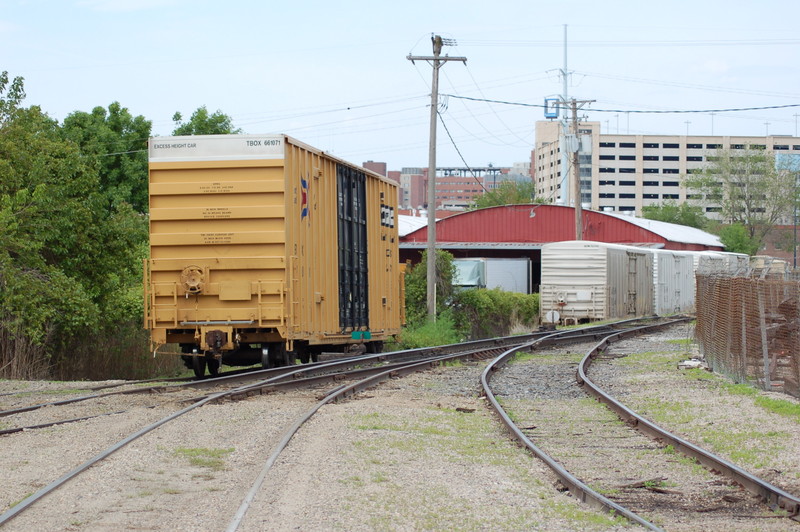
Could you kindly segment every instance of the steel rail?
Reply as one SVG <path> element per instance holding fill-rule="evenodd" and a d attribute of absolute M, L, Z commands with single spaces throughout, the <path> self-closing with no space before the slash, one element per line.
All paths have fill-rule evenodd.
<path fill-rule="evenodd" d="M 196 380 L 167 385 L 142 387 L 134 389 L 91 394 L 0 411 L 0 417 L 4 417 L 32 411 L 50 406 L 62 406 L 88 400 L 118 395 L 171 392 L 187 388 L 204 388 L 252 381 L 256 377 L 277 374 L 276 378 L 295 379 L 304 375 L 328 371 L 333 368 L 348 368 L 360 364 L 395 359 L 432 357 L 445 353 L 495 346 L 514 345 L 537 338 L 542 338 L 552 333 L 546 332 L 535 332 L 524 335 L 501 337 L 485 340 L 475 340 L 462 343 L 411 349 L 384 353 L 353 356 L 331 361 L 275 368 L 230 372 L 219 377 Z M 563 332 L 563 337 L 596 337 L 600 332 L 611 329 L 613 324 L 567 330 Z M 95 391 L 114 386 L 151 382 L 151 381 L 130 381 L 129 383 L 85 388 Z M 617 321 L 614 325 L 640 320 Z M 176 381 L 187 380 L 178 377 Z M 166 378 L 161 381 L 172 381 Z"/>
<path fill-rule="evenodd" d="M 229 396 L 246 391 L 249 387 L 279 382 L 308 371 L 310 364 L 295 370 L 286 367 L 274 369 L 289 371 L 256 384 L 239 387 L 235 389 L 212 394 L 139 430 L 76 467 L 7 510 L 0 517 L 0 527 L 73 478 L 132 442 L 155 429 L 197 408 L 225 396 Z M 347 386 L 340 387 L 332 399 L 351 395 L 394 376 L 406 374 L 439 364 L 443 360 L 468 357 L 476 355 L 472 351 L 467 354 L 447 354 L 410 363 L 404 368 L 392 368 Z M 480 351 L 479 345 L 487 346 L 482 350 L 499 348 L 504 341 L 516 343 L 527 337 L 538 337 L 543 339 L 553 335 L 541 333 L 454 344 L 432 348 L 422 348 L 405 352 L 406 355 L 411 354 L 433 353 L 442 348 L 450 348 L 454 349 L 458 346 L 473 345 Z M 53 405 L 68 404 L 82 400 L 111 395 L 138 393 L 149 389 L 112 392 L 37 405 L 37 408 Z M 576 329 L 564 332 L 564 336 L 585 334 L 586 330 L 599 329 L 607 326 L 598 326 L 580 330 Z M 354 358 L 361 363 L 369 359 L 385 359 L 388 353 Z M 16 413 L 36 409 L 31 406 L 0 414 Z M 181 385 L 154 388 L 172 390 L 193 383 L 185 383 Z M 319 364 L 317 367 L 334 366 L 341 362 Z M 527 343 L 536 343 L 536 339 Z M 261 370 L 267 372 L 273 370 Z M 514 351 L 521 349 L 517 347 Z"/>
<path fill-rule="evenodd" d="M 0 516 L 0 527 L 24 511 L 56 489 L 64 485 L 70 480 L 91 467 L 142 436 L 171 421 L 197 408 L 213 401 L 218 397 L 232 391 L 219 392 L 200 399 L 196 402 L 149 425 L 121 440 L 63 475 L 9 509 Z"/>
<path fill-rule="evenodd" d="M 256 385 L 248 385 L 229 390 L 215 393 L 199 399 L 192 404 L 157 421 L 143 428 L 120 441 L 71 470 L 9 509 L 0 516 L 0 527 L 27 509 L 50 493 L 81 473 L 147 433 L 203 405 L 219 400 L 225 396 L 240 394 L 247 391 L 251 387 Z M 365 381 L 380 382 L 396 375 L 403 374 L 438 365 L 441 360 L 463 357 L 472 356 L 472 352 L 459 355 L 444 355 L 419 361 L 409 362 L 408 366 L 420 369 L 412 369 L 393 367 L 378 374 L 369 377 L 349 386 L 339 387 L 346 393 L 354 389 L 360 390 L 358 384 Z M 278 384 L 282 380 L 286 378 L 287 374 L 283 374 L 256 384 L 263 385 Z M 306 368 L 302 368 L 288 374 L 299 373 Z"/>
<path fill-rule="evenodd" d="M 127 411 L 118 411 L 114 412 L 111 412 L 77 418 L 74 418 L 39 424 L 0 430 L 0 436 L 26 431 L 44 428 L 47 428 L 63 424 L 67 424 L 75 422 L 85 421 L 91 419 L 124 413 Z"/>
<path fill-rule="evenodd" d="M 676 450 L 693 459 L 707 468 L 717 472 L 735 481 L 752 493 L 761 497 L 770 507 L 783 509 L 792 520 L 800 521 L 800 497 L 793 495 L 746 471 L 734 464 L 658 426 L 627 407 L 602 389 L 587 376 L 588 369 L 593 361 L 604 352 L 612 342 L 647 331 L 640 329 L 634 329 L 613 334 L 604 339 L 585 355 L 577 369 L 577 378 L 579 383 L 587 388 L 588 392 L 606 405 L 624 421 L 641 432 L 666 445 L 672 445 Z"/>
<path fill-rule="evenodd" d="M 187 407 L 143 428 L 108 448 L 39 490 L 0 515 L 0 527 L 59 487 L 65 484 L 70 480 L 96 463 L 106 458 L 115 452 L 133 441 L 168 422 L 210 401 L 213 397 L 210 397 Z"/>
<path fill-rule="evenodd" d="M 322 406 L 356 394 L 379 384 L 389 379 L 437 366 L 442 362 L 459 358 L 483 358 L 487 351 L 497 350 L 497 347 L 493 347 L 448 354 L 437 357 L 415 362 L 408 362 L 400 366 L 390 368 L 350 384 L 340 386 L 331 391 L 313 407 L 302 416 L 289 428 L 264 465 L 228 526 L 225 532 L 234 532 L 238 530 L 255 497 L 261 489 L 268 473 L 281 453 L 300 429 Z"/>
<path fill-rule="evenodd" d="M 650 530 L 661 531 L 663 530 L 635 513 L 609 499 L 591 488 L 573 475 L 553 458 L 529 439 L 510 417 L 492 392 L 490 385 L 491 376 L 508 362 L 514 355 L 523 350 L 551 344 L 553 340 L 558 340 L 561 334 L 557 332 L 547 337 L 508 350 L 489 363 L 481 375 L 481 384 L 485 395 L 490 404 L 509 431 L 512 437 L 517 440 L 542 461 L 555 473 L 561 483 L 569 490 L 570 494 L 578 500 L 589 505 L 621 516 Z"/>

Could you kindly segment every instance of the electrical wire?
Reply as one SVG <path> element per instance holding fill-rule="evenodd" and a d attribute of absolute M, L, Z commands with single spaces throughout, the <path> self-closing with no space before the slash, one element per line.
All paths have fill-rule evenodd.
<path fill-rule="evenodd" d="M 470 166 L 466 161 L 458 146 L 452 136 L 441 114 L 437 112 L 437 115 L 445 130 L 454 148 L 459 156 L 461 160 L 464 165 L 469 171 L 476 183 L 483 189 L 484 193 L 489 191 L 484 187 L 483 183 L 479 180 Z"/>
<path fill-rule="evenodd" d="M 622 40 L 610 41 L 588 40 L 570 40 L 569 47 L 660 47 L 664 46 L 673 47 L 706 46 L 775 46 L 796 45 L 800 44 L 800 39 L 746 39 L 719 40 L 661 40 L 645 41 Z M 496 40 L 469 40 L 459 39 L 459 45 L 482 47 L 501 47 L 505 46 L 524 47 L 563 47 L 563 40 L 510 41 Z"/>
<path fill-rule="evenodd" d="M 634 110 L 612 109 L 587 109 L 587 111 L 598 112 L 623 113 L 648 114 L 679 114 L 737 112 L 763 110 L 793 108 L 800 107 L 800 104 L 786 104 L 782 105 L 751 107 L 718 109 L 686 110 Z M 486 102 L 507 105 L 528 107 L 545 108 L 544 104 L 534 104 L 477 98 L 447 94 L 453 98 L 482 102 Z"/>

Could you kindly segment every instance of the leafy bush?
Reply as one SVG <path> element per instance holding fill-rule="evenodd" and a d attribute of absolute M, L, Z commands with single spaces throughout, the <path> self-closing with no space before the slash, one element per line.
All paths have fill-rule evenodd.
<path fill-rule="evenodd" d="M 455 299 L 454 314 L 457 328 L 465 333 L 469 338 L 474 339 L 509 335 L 521 330 L 530 330 L 537 326 L 539 310 L 539 294 L 533 294 L 529 295 L 503 291 L 499 289 L 474 289 L 459 292 Z"/>
<path fill-rule="evenodd" d="M 445 311 L 439 316 L 435 322 L 431 321 L 425 321 L 419 325 L 404 328 L 398 339 L 398 349 L 409 349 L 456 343 L 460 342 L 463 338 L 455 325 L 455 322 L 450 311 Z"/>
<path fill-rule="evenodd" d="M 428 318 L 427 303 L 427 251 L 423 251 L 421 261 L 408 269 L 405 276 L 406 306 L 406 319 L 409 327 L 415 328 L 423 325 Z M 452 284 L 455 271 L 452 254 L 441 250 L 436 250 L 436 312 L 437 316 L 451 305 L 454 292 L 453 284 Z"/>

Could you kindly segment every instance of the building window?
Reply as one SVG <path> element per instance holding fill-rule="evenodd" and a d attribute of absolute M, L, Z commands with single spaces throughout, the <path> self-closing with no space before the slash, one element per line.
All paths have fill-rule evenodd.
<path fill-rule="evenodd" d="M 601 173 L 615 173 L 617 169 L 613 168 L 600 168 L 599 171 Z"/>
<path fill-rule="evenodd" d="M 616 181 L 612 180 L 600 180 L 599 183 L 600 186 L 609 185 L 614 186 L 616 183 Z"/>
<path fill-rule="evenodd" d="M 635 186 L 635 181 L 620 181 L 619 184 L 621 186 Z"/>
<path fill-rule="evenodd" d="M 702 199 L 702 194 L 688 194 L 687 192 L 686 198 L 687 200 L 694 199 Z"/>
<path fill-rule="evenodd" d="M 677 181 L 664 181 L 662 184 L 662 186 L 669 187 L 676 187 L 680 186 L 679 182 Z"/>
<path fill-rule="evenodd" d="M 603 212 L 611 212 L 615 210 L 615 207 L 613 206 L 601 206 L 600 209 Z"/>
<path fill-rule="evenodd" d="M 644 143 L 643 146 L 645 148 L 659 148 L 659 143 Z"/>
<path fill-rule="evenodd" d="M 643 194 L 643 199 L 658 199 L 659 197 L 659 195 L 658 194 L 654 194 L 646 193 L 647 194 Z"/>
<path fill-rule="evenodd" d="M 790 146 L 786 145 L 774 145 L 773 148 L 773 150 L 788 150 Z"/>
<path fill-rule="evenodd" d="M 800 150 L 800 145 L 793 145 L 793 150 Z"/>
<path fill-rule="evenodd" d="M 599 196 L 601 198 L 608 198 L 612 199 L 616 197 L 617 196 L 613 193 L 600 193 Z"/>
<path fill-rule="evenodd" d="M 607 148 L 612 148 L 616 147 L 616 143 L 614 142 L 600 142 L 599 145 L 602 149 L 603 147 Z"/>
<path fill-rule="evenodd" d="M 600 155 L 599 158 L 601 160 L 615 160 L 616 156 L 614 155 Z"/>
<path fill-rule="evenodd" d="M 663 194 L 662 197 L 662 199 L 675 199 L 675 200 L 679 199 L 679 195 L 677 194 Z"/>
<path fill-rule="evenodd" d="M 619 145 L 620 148 L 634 148 L 636 147 L 635 143 L 625 143 L 621 142 Z"/>
<path fill-rule="evenodd" d="M 652 186 L 656 187 L 659 186 L 659 182 L 657 181 L 644 181 L 643 184 L 643 186 Z"/>
<path fill-rule="evenodd" d="M 678 174 L 680 170 L 676 169 L 662 169 L 662 173 L 667 174 Z"/>
<path fill-rule="evenodd" d="M 636 156 L 634 155 L 620 155 L 619 158 L 621 160 L 636 160 Z"/>
<path fill-rule="evenodd" d="M 620 168 L 619 171 L 621 173 L 635 173 L 635 169 L 633 168 Z"/>
<path fill-rule="evenodd" d="M 704 145 L 700 144 L 687 144 L 687 149 L 702 149 Z"/>
<path fill-rule="evenodd" d="M 655 155 L 644 155 L 643 158 L 643 160 L 648 161 L 657 161 L 659 160 L 659 156 Z"/>
<path fill-rule="evenodd" d="M 590 129 L 579 129 L 579 133 L 584 134 L 591 134 L 592 132 L 592 130 Z"/>
<path fill-rule="evenodd" d="M 665 161 L 679 161 L 679 157 L 677 156 L 664 156 L 663 159 Z"/>
<path fill-rule="evenodd" d="M 659 169 L 657 168 L 645 168 L 644 170 L 643 168 L 643 173 L 648 174 L 657 174 L 659 173 Z"/>
<path fill-rule="evenodd" d="M 677 149 L 679 148 L 679 144 L 675 143 L 664 143 L 663 146 L 663 148 L 668 149 Z"/>
<path fill-rule="evenodd" d="M 703 159 L 703 157 L 701 156 L 687 156 L 687 161 L 701 162 Z"/>
<path fill-rule="evenodd" d="M 766 149 L 766 145 L 754 144 L 752 144 L 749 146 L 751 150 L 764 150 Z"/>
<path fill-rule="evenodd" d="M 631 193 L 620 193 L 619 196 L 620 199 L 635 199 L 635 194 Z"/>
<path fill-rule="evenodd" d="M 706 212 L 720 212 L 722 208 L 718 207 L 706 207 Z"/>
<path fill-rule="evenodd" d="M 721 149 L 723 145 L 719 144 L 706 144 L 706 149 Z"/>
<path fill-rule="evenodd" d="M 731 144 L 730 149 L 745 149 L 745 145 L 741 144 Z"/>
<path fill-rule="evenodd" d="M 621 211 L 634 211 L 635 209 L 635 207 L 631 206 L 620 206 L 618 210 Z"/>

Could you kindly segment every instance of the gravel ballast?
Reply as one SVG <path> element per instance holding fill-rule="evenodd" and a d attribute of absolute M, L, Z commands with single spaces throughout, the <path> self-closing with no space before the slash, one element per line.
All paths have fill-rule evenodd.
<path fill-rule="evenodd" d="M 504 430 L 479 395 L 478 379 L 484 363 L 445 367 L 386 383 L 351 400 L 323 407 L 310 423 L 301 429 L 273 467 L 243 522 L 242 530 L 617 530 L 631 526 L 581 504 L 563 492 L 545 466 L 507 438 Z M 205 406 L 185 418 L 155 430 L 74 480 L 7 524 L 6 530 L 224 530 L 283 431 L 314 403 L 313 393 L 275 394 L 233 403 Z M 122 414 L 2 437 L 0 505 L 3 510 L 134 430 L 178 407 L 166 397 L 154 407 L 136 401 Z M 719 426 L 765 423 L 764 409 L 756 405 L 752 396 L 732 395 L 736 407 L 725 406 L 728 393 L 709 379 L 693 379 L 666 363 L 644 370 L 658 375 L 651 386 L 642 387 L 640 364 L 622 364 L 620 376 L 611 372 L 625 358 L 611 361 L 596 376 L 636 410 L 653 403 L 653 396 L 669 403 L 690 394 L 695 413 L 719 404 L 721 410 L 736 408 L 735 415 L 710 414 L 709 421 Z M 800 422 L 781 416 L 771 421 L 782 443 L 763 454 L 774 454 L 761 471 L 780 470 L 772 477 L 799 478 Z M 667 341 L 686 337 L 683 330 L 633 340 L 628 352 L 671 353 L 677 360 L 687 351 L 686 346 Z M 2 381 L 0 394 L 24 387 L 32 394 L 79 386 L 75 383 L 25 383 Z M 548 387 L 521 380 L 513 400 L 524 401 L 527 393 L 546 396 Z M 46 415 L 68 418 L 70 407 L 48 407 Z M 737 445 L 760 446 L 770 441 L 754 435 L 753 442 L 737 438 Z M 0 396 L 0 408 L 7 409 L 15 396 Z M 108 409 L 125 409 L 124 398 L 104 406 Z M 798 529 L 795 522 L 781 520 L 785 530 Z M 683 427 L 691 438 L 691 425 L 707 426 L 701 421 Z M 14 427 L 15 419 L 5 418 L 0 421 Z"/>

